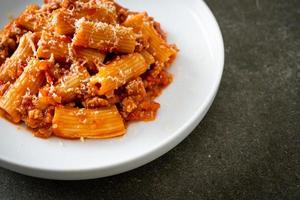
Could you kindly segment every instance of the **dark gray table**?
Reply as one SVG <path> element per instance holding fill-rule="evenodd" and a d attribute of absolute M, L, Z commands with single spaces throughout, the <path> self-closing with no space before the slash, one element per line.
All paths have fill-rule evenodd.
<path fill-rule="evenodd" d="M 225 69 L 220 89 L 215 101 L 206 117 L 187 139 L 167 154 L 151 163 L 135 170 L 117 176 L 94 180 L 71 182 L 51 181 L 32 178 L 17 174 L 4 169 L 0 169 L 0 199 L 56 199 L 60 197 L 64 199 L 75 199 L 79 198 L 94 199 L 205 199 L 300 199 L 300 109 L 299 105 L 300 97 L 300 0 L 206 0 L 215 14 L 220 24 L 224 37 L 226 49 L 226 58 Z"/>

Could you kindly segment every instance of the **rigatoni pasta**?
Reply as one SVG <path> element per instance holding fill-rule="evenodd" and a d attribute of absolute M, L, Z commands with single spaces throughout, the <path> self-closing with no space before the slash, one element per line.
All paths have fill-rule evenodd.
<path fill-rule="evenodd" d="M 148 66 L 150 66 L 150 65 L 155 63 L 155 60 L 153 56 L 146 50 L 143 50 L 140 52 L 141 54 L 144 58 Z"/>
<path fill-rule="evenodd" d="M 88 66 L 95 66 L 98 68 L 100 68 L 102 66 L 105 58 L 107 56 L 99 51 L 99 50 L 87 48 L 77 47 L 73 47 L 73 59 L 74 59 L 79 62 L 86 64 L 88 64 Z"/>
<path fill-rule="evenodd" d="M 36 59 L 32 58 L 34 59 L 30 60 L 27 66 L 22 74 L 0 99 L 0 108 L 5 111 L 6 115 L 9 119 L 15 123 L 16 123 L 20 122 L 21 118 L 21 114 L 18 110 L 18 109 L 22 102 L 23 98 L 23 97 L 26 93 L 35 94 L 38 92 L 39 88 L 43 85 L 44 79 L 45 78 L 43 73 L 42 72 L 39 67 L 39 66 L 43 64 L 40 62 L 46 62 L 44 61 L 40 61 Z"/>
<path fill-rule="evenodd" d="M 79 46 L 87 48 L 91 48 L 98 49 L 104 53 L 112 52 L 119 53 L 133 53 L 135 49 L 136 43 L 136 38 L 134 33 L 132 29 L 128 28 L 118 25 L 111 25 L 106 23 L 100 22 L 93 22 L 87 21 L 82 17 L 76 24 L 76 29 L 75 34 L 73 40 L 73 46 Z"/>
<path fill-rule="evenodd" d="M 18 26 L 26 28 L 27 30 L 35 32 L 40 31 L 44 29 L 47 29 L 48 26 L 49 14 L 48 12 L 43 12 L 42 9 L 41 11 L 37 5 L 29 5 L 25 10 L 15 21 L 15 22 Z"/>
<path fill-rule="evenodd" d="M 64 34 L 66 35 L 75 33 L 75 21 L 81 18 L 84 18 L 88 20 L 103 22 L 111 24 L 115 24 L 117 19 L 116 9 L 111 2 L 107 1 L 96 1 L 95 5 L 89 2 L 75 1 L 73 7 L 71 11 L 69 9 L 65 8 L 58 9 L 54 12 L 53 17 L 51 23 L 55 25 L 55 31 L 60 34 Z M 68 5 L 64 5 L 64 7 L 68 7 Z"/>
<path fill-rule="evenodd" d="M 103 95 L 114 90 L 127 83 L 131 79 L 135 78 L 139 76 L 145 72 L 149 66 L 144 58 L 141 54 L 137 53 L 132 54 L 128 55 L 118 58 L 107 65 L 99 69 L 99 73 L 92 77 L 91 76 L 90 83 L 92 85 L 101 85 L 97 90 L 98 95 Z"/>
<path fill-rule="evenodd" d="M 66 35 L 74 33 L 75 29 L 75 20 L 73 14 L 66 9 L 59 9 L 55 11 L 54 11 L 52 16 L 52 20 L 51 22 L 54 26 L 54 31 L 59 34 L 64 35 Z"/>
<path fill-rule="evenodd" d="M 148 22 L 146 23 L 145 23 L 142 29 L 145 36 L 150 38 L 149 41 L 149 47 L 147 50 L 159 61 L 164 63 L 169 61 L 170 58 L 175 56 L 177 51 L 172 47 L 166 43 L 166 41 L 162 39 L 161 35 L 159 35 L 155 29 L 152 23 Z"/>
<path fill-rule="evenodd" d="M 45 139 L 53 135 L 59 137 L 71 139 L 88 138 L 109 138 L 125 135 L 127 122 L 141 120 L 145 121 L 154 120 L 160 105 L 154 100 L 172 80 L 172 76 L 167 70 L 176 56 L 178 50 L 176 46 L 167 43 L 165 34 L 157 23 L 144 12 L 132 12 L 122 7 L 111 0 L 45 0 L 45 4 L 40 7 L 36 5 L 30 5 L 15 19 L 10 22 L 0 33 L 0 64 L 0 114 L 15 123 L 23 122 L 34 131 L 34 135 Z"/>
<path fill-rule="evenodd" d="M 18 48 L 15 51 L 10 58 L 7 58 L 5 62 L 1 67 L 0 74 L 0 82 L 5 83 L 9 81 L 13 82 L 18 76 L 19 75 L 18 71 L 22 70 L 23 66 L 27 64 L 28 59 L 33 56 L 34 52 L 35 46 L 34 42 L 36 38 L 36 34 L 29 32 L 28 32 L 21 37 Z"/>
<path fill-rule="evenodd" d="M 55 114 L 53 120 L 53 134 L 60 137 L 73 139 L 76 138 L 106 138 L 120 136 L 125 133 L 125 128 L 122 117 L 115 106 L 102 108 L 94 109 L 76 108 L 62 107 L 55 107 Z"/>
<path fill-rule="evenodd" d="M 75 99 L 78 92 L 79 94 L 80 92 L 80 88 L 83 83 L 84 85 L 84 81 L 88 81 L 88 79 L 90 76 L 86 68 L 81 66 L 75 65 L 71 66 L 71 68 L 72 68 L 69 73 L 61 77 L 57 84 L 54 88 L 54 92 L 60 97 L 62 102 L 69 102 Z"/>
<path fill-rule="evenodd" d="M 37 54 L 39 58 L 49 59 L 52 55 L 53 56 L 55 60 L 63 61 L 67 59 L 69 56 L 69 49 L 70 41 L 66 36 L 49 33 L 45 31 L 42 31 L 41 38 L 39 41 L 38 45 Z"/>
<path fill-rule="evenodd" d="M 156 30 L 154 26 L 154 22 L 149 20 L 149 18 L 146 13 L 137 13 L 139 14 L 135 14 L 129 15 L 123 25 L 127 27 L 132 27 L 135 32 L 141 32 L 142 34 L 142 38 L 147 41 L 149 42 L 149 46 L 147 49 L 159 62 L 163 62 L 164 63 L 176 55 L 177 51 L 175 47 L 170 45 L 164 40 L 162 35 Z"/>

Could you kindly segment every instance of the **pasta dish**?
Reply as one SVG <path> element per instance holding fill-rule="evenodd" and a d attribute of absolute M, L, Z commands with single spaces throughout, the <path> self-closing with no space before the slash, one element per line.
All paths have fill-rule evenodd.
<path fill-rule="evenodd" d="M 112 0 L 45 0 L 43 6 L 30 5 L 17 17 L 4 27 L 0 34 L 0 111 L 1 115 L 14 123 L 24 122 L 26 126 L 33 130 L 33 134 L 38 137 L 47 138 L 53 135 L 60 137 L 72 139 L 85 138 L 108 138 L 124 135 L 129 121 L 145 121 L 154 120 L 161 105 L 154 100 L 162 90 L 172 82 L 172 75 L 167 71 L 174 60 L 178 51 L 176 45 L 167 43 L 166 34 L 157 22 L 145 12 L 133 12 L 121 6 Z"/>

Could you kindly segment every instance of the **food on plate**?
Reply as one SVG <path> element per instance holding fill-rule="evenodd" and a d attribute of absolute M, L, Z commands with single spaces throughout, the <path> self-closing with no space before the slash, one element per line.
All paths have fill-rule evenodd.
<path fill-rule="evenodd" d="M 30 5 L 17 17 L 4 27 L 0 34 L 0 113 L 9 120 L 15 123 L 23 122 L 33 130 L 35 136 L 47 138 L 53 135 L 60 137 L 72 139 L 85 138 L 107 138 L 125 135 L 127 123 L 131 121 L 145 121 L 154 120 L 161 105 L 154 100 L 162 90 L 172 82 L 172 76 L 168 71 L 178 52 L 176 45 L 167 43 L 166 34 L 157 22 L 145 12 L 133 12 L 123 7 L 111 0 L 46 0 L 42 6 Z"/>

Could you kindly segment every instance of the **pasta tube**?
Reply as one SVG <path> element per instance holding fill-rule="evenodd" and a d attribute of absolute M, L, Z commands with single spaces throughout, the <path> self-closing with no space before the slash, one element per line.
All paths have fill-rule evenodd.
<path fill-rule="evenodd" d="M 61 97 L 62 102 L 69 102 L 73 100 L 79 92 L 78 90 L 80 90 L 80 87 L 83 81 L 87 80 L 88 77 L 89 79 L 89 74 L 85 68 L 80 66 L 73 66 L 73 68 L 70 72 L 70 73 L 62 77 L 59 82 L 58 85 L 56 85 L 54 90 L 57 95 Z"/>
<path fill-rule="evenodd" d="M 75 46 L 79 46 L 87 48 L 99 49 L 102 52 L 106 52 L 133 53 L 135 49 L 136 43 L 135 33 L 129 28 L 118 25 L 115 26 L 100 22 L 94 23 L 96 22 L 91 22 L 85 21 L 83 18 L 76 23 L 76 30 L 75 35 L 73 39 L 73 43 Z"/>
<path fill-rule="evenodd" d="M 135 32 L 137 33 L 141 31 L 143 27 L 145 18 L 146 18 L 146 14 L 144 13 L 137 13 L 139 14 L 135 14 L 129 15 L 123 23 L 122 25 L 128 27 L 132 27 Z"/>
<path fill-rule="evenodd" d="M 93 1 L 86 3 L 81 2 L 77 2 L 74 4 L 74 8 L 72 12 L 70 10 L 62 8 L 63 9 L 56 10 L 53 14 L 52 24 L 54 25 L 54 28 L 57 33 L 62 34 L 73 34 L 75 31 L 75 24 L 76 20 L 78 20 L 83 17 L 88 20 L 98 22 L 103 22 L 111 24 L 115 24 L 116 22 L 117 16 L 115 7 L 113 6 L 111 2 L 106 2 L 96 1 L 94 4 Z"/>
<path fill-rule="evenodd" d="M 75 32 L 75 23 L 74 14 L 65 9 L 60 9 L 53 12 L 52 20 L 51 22 L 53 26 L 55 31 L 59 34 L 66 35 L 71 34 Z"/>
<path fill-rule="evenodd" d="M 52 54 L 56 60 L 60 61 L 64 61 L 68 58 L 69 54 L 69 49 L 70 41 L 67 37 L 60 35 L 54 34 L 44 31 L 43 30 L 40 41 L 39 40 L 38 45 L 37 54 L 39 58 L 49 59 Z"/>
<path fill-rule="evenodd" d="M 125 132 L 125 128 L 123 120 L 116 107 L 112 106 L 113 107 L 108 107 L 96 109 L 75 108 L 61 107 L 56 107 L 54 117 L 52 123 L 52 128 L 54 135 L 61 137 L 73 139 L 80 138 L 109 138 L 123 135 Z"/>
<path fill-rule="evenodd" d="M 177 51 L 176 49 L 169 45 L 167 43 L 155 29 L 153 25 L 153 22 L 149 19 L 145 13 L 141 13 L 137 14 L 129 15 L 125 22 L 122 24 L 127 27 L 132 27 L 135 32 L 137 33 L 141 33 L 143 39 L 148 41 L 149 43 L 149 48 L 147 49 L 155 58 L 157 60 L 163 63 L 167 62 L 172 57 L 176 55 Z"/>
<path fill-rule="evenodd" d="M 143 50 L 140 52 L 141 54 L 144 58 L 148 66 L 154 63 L 155 63 L 155 59 L 154 58 L 148 51 L 144 50 Z"/>
<path fill-rule="evenodd" d="M 98 73 L 94 76 L 92 76 L 90 80 L 90 84 L 101 88 L 98 88 L 98 94 L 101 95 L 106 94 L 123 85 L 128 81 L 131 79 L 135 78 L 142 74 L 147 70 L 148 66 L 144 58 L 141 54 L 137 53 L 132 53 L 134 54 L 127 55 L 120 58 L 101 68 L 100 69 Z"/>
<path fill-rule="evenodd" d="M 147 49 L 155 58 L 157 60 L 163 63 L 168 62 L 172 56 L 175 56 L 177 52 L 176 50 L 166 43 L 166 42 L 157 32 L 154 27 L 152 23 L 148 22 L 150 23 L 145 23 L 143 27 L 143 34 L 147 37 L 149 37 L 149 48 Z"/>
<path fill-rule="evenodd" d="M 29 32 L 27 33 L 21 37 L 20 42 L 18 47 L 11 57 L 7 59 L 0 69 L 0 82 L 4 83 L 6 82 L 15 80 L 18 76 L 18 68 L 22 65 L 26 64 L 27 59 L 33 56 L 33 51 L 35 50 L 35 46 L 34 42 L 36 35 L 36 34 Z"/>
<path fill-rule="evenodd" d="M 105 58 L 105 54 L 100 53 L 99 50 L 94 49 L 74 47 L 73 49 L 73 53 L 74 59 L 80 62 L 89 64 L 90 65 L 94 65 L 98 67 L 102 65 Z"/>
<path fill-rule="evenodd" d="M 21 114 L 18 112 L 18 108 L 21 104 L 23 96 L 28 92 L 32 94 L 36 94 L 41 86 L 43 85 L 45 78 L 44 74 L 42 73 L 40 69 L 40 65 L 44 64 L 48 61 L 40 61 L 36 59 L 32 58 L 29 62 L 24 71 L 21 75 L 16 81 L 6 92 L 0 99 L 0 108 L 5 111 L 5 116 L 10 120 L 15 123 L 16 123 L 20 122 L 21 118 Z"/>
<path fill-rule="evenodd" d="M 47 28 L 49 17 L 48 13 L 42 12 L 37 5 L 32 4 L 32 5 L 27 6 L 27 7 L 23 13 L 15 20 L 15 23 L 19 26 L 23 27 L 28 30 L 34 32 L 41 31 Z"/>

